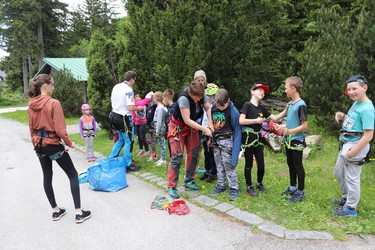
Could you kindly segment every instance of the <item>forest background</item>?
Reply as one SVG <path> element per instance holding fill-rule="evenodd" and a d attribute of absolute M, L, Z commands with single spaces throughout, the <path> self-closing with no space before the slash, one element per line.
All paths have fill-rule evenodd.
<path fill-rule="evenodd" d="M 317 123 L 329 131 L 337 131 L 337 126 L 332 121 L 334 112 L 338 110 L 346 111 L 350 106 L 351 100 L 344 94 L 346 78 L 354 74 L 364 74 L 369 82 L 368 95 L 373 98 L 375 91 L 371 83 L 375 81 L 374 63 L 375 47 L 375 23 L 374 0 L 364 1 L 291 0 L 199 1 L 163 0 L 125 1 L 126 17 L 116 18 L 116 10 L 111 7 L 111 0 L 88 0 L 76 10 L 68 11 L 67 4 L 54 0 L 0 0 L 1 46 L 10 54 L 0 63 L 0 67 L 8 74 L 7 86 L 26 95 L 28 84 L 41 65 L 44 57 L 86 57 L 89 79 L 87 83 L 76 82 L 67 71 L 57 77 L 56 97 L 61 99 L 65 112 L 69 115 L 79 114 L 81 104 L 86 101 L 91 105 L 96 118 L 103 128 L 108 128 L 108 114 L 110 110 L 110 95 L 113 85 L 123 80 L 124 73 L 130 69 L 136 71 L 138 76 L 134 92 L 144 94 L 151 90 L 162 90 L 172 88 L 177 94 L 191 81 L 196 70 L 203 69 L 207 74 L 208 81 L 228 90 L 238 109 L 249 99 L 249 88 L 255 83 L 266 83 L 272 88 L 269 98 L 285 100 L 283 81 L 287 76 L 298 75 L 304 80 L 305 86 L 302 95 L 309 107 L 309 113 L 315 114 Z"/>

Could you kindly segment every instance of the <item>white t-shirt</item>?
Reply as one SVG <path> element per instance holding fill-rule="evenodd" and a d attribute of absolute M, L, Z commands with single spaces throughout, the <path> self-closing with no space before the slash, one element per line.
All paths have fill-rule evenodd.
<path fill-rule="evenodd" d="M 123 116 L 127 115 L 131 115 L 131 111 L 129 111 L 128 106 L 129 105 L 135 105 L 134 98 L 134 93 L 132 88 L 125 82 L 121 82 L 121 83 L 116 84 L 113 88 L 111 95 L 111 97 L 112 111 Z"/>

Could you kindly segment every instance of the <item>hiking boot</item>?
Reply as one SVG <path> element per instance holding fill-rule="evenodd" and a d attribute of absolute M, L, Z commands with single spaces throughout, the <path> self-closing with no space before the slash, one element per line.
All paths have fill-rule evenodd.
<path fill-rule="evenodd" d="M 346 200 L 348 199 L 342 198 L 340 199 L 336 199 L 331 202 L 334 204 L 340 206 L 344 206 L 346 204 Z"/>
<path fill-rule="evenodd" d="M 225 192 L 226 188 L 224 187 L 225 188 L 220 188 L 216 186 L 213 190 L 209 192 L 209 194 L 214 195 L 216 195 L 220 193 Z"/>
<path fill-rule="evenodd" d="M 213 183 L 213 180 L 214 182 L 217 178 L 217 176 L 209 175 L 208 175 L 208 178 L 205 180 L 209 183 Z"/>
<path fill-rule="evenodd" d="M 258 192 L 254 189 L 254 186 L 251 186 L 247 188 L 247 192 L 250 196 L 257 197 L 258 196 Z"/>
<path fill-rule="evenodd" d="M 57 221 L 61 219 L 60 218 L 66 214 L 66 209 L 64 208 L 59 208 L 59 211 L 57 212 L 53 212 L 52 217 L 53 221 Z"/>
<path fill-rule="evenodd" d="M 127 168 L 127 172 L 134 172 L 139 171 L 141 167 L 133 164 L 128 167 Z"/>
<path fill-rule="evenodd" d="M 198 179 L 202 181 L 207 179 L 208 178 L 208 174 L 206 173 L 205 173 Z"/>
<path fill-rule="evenodd" d="M 267 190 L 261 182 L 260 184 L 258 184 L 256 185 L 256 189 L 260 192 L 265 194 L 266 192 L 267 194 Z"/>
<path fill-rule="evenodd" d="M 76 214 L 75 220 L 77 224 L 81 223 L 85 221 L 91 217 L 91 211 L 85 210 L 81 210 L 81 214 Z"/>
<path fill-rule="evenodd" d="M 288 201 L 290 203 L 294 203 L 303 201 L 305 198 L 304 192 L 299 190 L 296 190 L 292 196 Z"/>
<path fill-rule="evenodd" d="M 173 199 L 178 199 L 180 197 L 179 194 L 178 190 L 175 188 L 168 188 L 169 194 Z"/>
<path fill-rule="evenodd" d="M 236 200 L 238 198 L 239 194 L 239 190 L 233 189 L 231 189 L 230 192 L 229 200 L 232 201 Z"/>
<path fill-rule="evenodd" d="M 354 209 L 350 208 L 346 206 L 343 206 L 345 207 L 339 209 L 333 210 L 332 211 L 333 214 L 339 216 L 356 217 L 358 217 L 358 212 Z"/>
<path fill-rule="evenodd" d="M 190 182 L 185 184 L 185 188 L 192 190 L 199 190 L 202 188 L 200 187 L 193 182 Z"/>
<path fill-rule="evenodd" d="M 295 193 L 297 189 L 295 191 L 291 191 L 290 188 L 290 187 L 286 188 L 288 189 L 286 190 L 280 194 L 286 196 L 291 195 L 291 196 Z"/>

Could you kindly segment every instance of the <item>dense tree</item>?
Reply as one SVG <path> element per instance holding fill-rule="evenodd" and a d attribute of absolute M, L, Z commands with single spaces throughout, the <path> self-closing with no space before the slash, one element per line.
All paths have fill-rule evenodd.
<path fill-rule="evenodd" d="M 8 73 L 9 77 L 7 83 L 15 89 L 19 87 L 19 83 L 23 81 L 23 89 L 25 94 L 28 87 L 29 80 L 41 65 L 43 56 L 57 56 L 64 48 L 60 38 L 61 34 L 59 31 L 63 29 L 64 25 L 64 17 L 67 5 L 58 1 L 44 0 L 17 1 L 5 0 L 0 0 L 0 5 L 2 29 L 2 36 L 5 42 L 6 49 L 9 53 L 9 64 L 5 65 L 5 69 Z"/>
<path fill-rule="evenodd" d="M 113 68 L 110 66 L 114 64 L 111 60 L 114 49 L 113 42 L 105 37 L 101 31 L 97 30 L 93 34 L 90 41 L 87 64 L 89 75 L 87 91 L 89 104 L 90 104 L 95 115 L 97 122 L 100 123 L 101 127 L 105 129 L 109 129 L 108 115 L 111 109 L 110 103 L 111 105 L 110 97 L 112 88 L 116 82 L 117 76 L 113 74 Z"/>

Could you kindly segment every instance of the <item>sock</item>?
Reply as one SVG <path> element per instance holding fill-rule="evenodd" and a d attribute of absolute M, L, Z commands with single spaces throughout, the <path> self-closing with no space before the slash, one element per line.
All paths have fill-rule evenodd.
<path fill-rule="evenodd" d="M 296 186 L 291 186 L 289 187 L 290 191 L 294 192 L 295 190 L 296 192 L 297 187 L 296 189 Z"/>

